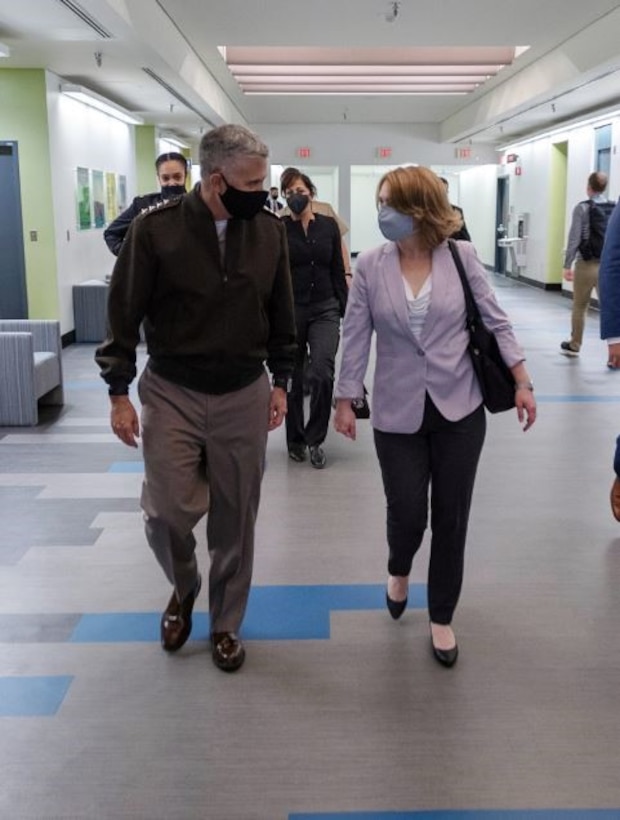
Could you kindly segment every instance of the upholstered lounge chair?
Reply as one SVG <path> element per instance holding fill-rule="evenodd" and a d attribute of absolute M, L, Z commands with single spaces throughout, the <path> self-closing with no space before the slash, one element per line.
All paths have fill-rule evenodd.
<path fill-rule="evenodd" d="M 59 322 L 52 320 L 0 320 L 0 426 L 25 426 L 38 424 L 38 400 L 43 404 L 60 405 L 64 404 L 60 328 Z"/>

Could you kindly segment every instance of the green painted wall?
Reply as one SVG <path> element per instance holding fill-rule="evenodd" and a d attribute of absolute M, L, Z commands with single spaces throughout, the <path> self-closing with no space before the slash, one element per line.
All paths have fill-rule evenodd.
<path fill-rule="evenodd" d="M 550 165 L 549 206 L 549 231 L 547 239 L 547 257 L 545 282 L 549 284 L 557 284 L 562 282 L 563 256 L 563 251 L 565 243 L 565 213 L 567 189 L 568 142 L 551 144 Z"/>
<path fill-rule="evenodd" d="M 22 206 L 28 311 L 29 318 L 60 319 L 54 226 L 47 110 L 45 71 L 37 69 L 0 69 L 0 139 L 18 142 L 19 170 Z M 32 242 L 29 235 L 33 229 L 38 232 L 38 242 Z"/>
<path fill-rule="evenodd" d="M 143 126 L 135 126 L 136 181 L 137 186 L 136 195 L 146 194 L 157 190 L 155 165 L 156 155 L 156 138 L 154 126 L 145 125 Z"/>

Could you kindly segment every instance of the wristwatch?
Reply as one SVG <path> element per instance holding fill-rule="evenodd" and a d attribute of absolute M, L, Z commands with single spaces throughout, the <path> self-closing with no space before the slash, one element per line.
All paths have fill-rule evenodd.
<path fill-rule="evenodd" d="M 283 389 L 287 394 L 291 392 L 292 386 L 292 378 L 283 376 L 273 376 L 272 381 L 272 386 Z"/>
<path fill-rule="evenodd" d="M 534 384 L 530 381 L 526 382 L 521 382 L 515 383 L 515 390 L 522 389 L 527 389 L 533 392 L 534 390 Z"/>

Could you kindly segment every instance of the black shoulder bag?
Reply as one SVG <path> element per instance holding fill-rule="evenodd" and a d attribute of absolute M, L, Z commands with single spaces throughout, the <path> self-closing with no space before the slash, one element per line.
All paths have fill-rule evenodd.
<path fill-rule="evenodd" d="M 504 412 L 515 407 L 515 381 L 511 371 L 505 363 L 501 355 L 495 335 L 484 324 L 472 292 L 456 243 L 449 239 L 448 244 L 460 278 L 465 298 L 466 312 L 466 325 L 470 338 L 468 349 L 481 390 L 485 407 L 492 413 Z"/>

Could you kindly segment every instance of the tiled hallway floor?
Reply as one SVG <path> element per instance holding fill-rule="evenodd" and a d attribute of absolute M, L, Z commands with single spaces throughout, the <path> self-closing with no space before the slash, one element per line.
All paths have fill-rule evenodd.
<path fill-rule="evenodd" d="M 213 667 L 207 645 L 206 592 L 201 595 L 192 639 L 176 657 L 163 654 L 158 643 L 159 615 L 171 592 L 145 544 L 138 502 L 141 478 L 140 452 L 123 448 L 107 428 L 107 395 L 93 363 L 93 345 L 74 345 L 64 351 L 67 404 L 59 415 L 45 410 L 38 428 L 0 428 L 0 817 L 7 820 L 378 820 L 620 819 L 620 525 L 611 516 L 608 499 L 615 437 L 620 431 L 620 373 L 609 372 L 594 313 L 589 319 L 584 351 L 578 360 L 557 353 L 570 323 L 570 302 L 563 297 L 496 279 L 496 287 L 526 349 L 539 403 L 539 421 L 524 436 L 513 413 L 491 417 L 472 512 L 464 591 L 454 624 L 462 654 L 454 670 L 441 669 L 430 657 L 425 599 L 426 549 L 416 559 L 411 607 L 398 623 L 384 609 L 385 556 L 384 504 L 369 424 L 363 422 L 356 444 L 330 432 L 326 446 L 329 464 L 322 472 L 286 459 L 283 430 L 271 434 L 258 530 L 254 590 L 244 629 L 249 657 L 240 673 L 228 677 Z M 198 527 L 200 563 L 208 568 L 203 524 Z"/>

